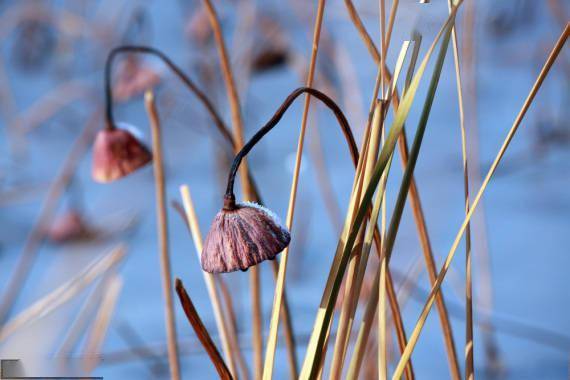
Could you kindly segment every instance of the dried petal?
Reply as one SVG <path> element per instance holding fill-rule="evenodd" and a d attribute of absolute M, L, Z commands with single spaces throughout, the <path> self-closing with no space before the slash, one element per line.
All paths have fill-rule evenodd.
<path fill-rule="evenodd" d="M 201 258 L 202 269 L 211 273 L 233 272 L 239 269 L 243 271 L 265 260 L 272 260 L 290 243 L 290 235 L 286 228 L 282 226 L 275 214 L 263 207 L 254 203 L 245 203 L 237 204 L 234 210 L 221 210 L 216 216 L 205 240 Z"/>

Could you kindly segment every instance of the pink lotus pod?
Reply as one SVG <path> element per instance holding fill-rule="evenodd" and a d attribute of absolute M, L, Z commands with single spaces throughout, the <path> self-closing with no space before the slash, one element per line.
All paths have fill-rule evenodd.
<path fill-rule="evenodd" d="M 198 44 L 202 46 L 206 45 L 210 40 L 213 35 L 213 31 L 210 22 L 208 18 L 208 14 L 205 8 L 202 7 L 192 14 L 192 16 L 188 20 L 185 27 L 185 32 L 186 36 L 190 37 Z"/>
<path fill-rule="evenodd" d="M 93 179 L 98 182 L 105 183 L 119 179 L 133 172 L 151 162 L 152 158 L 151 152 L 130 132 L 121 128 L 114 127 L 112 128 L 106 128 L 98 132 L 94 143 L 93 152 L 92 175 Z"/>
<path fill-rule="evenodd" d="M 87 225 L 79 212 L 75 210 L 70 210 L 58 216 L 49 227 L 47 231 L 47 236 L 49 240 L 58 243 L 63 243 L 73 241 L 77 241 L 89 238 L 92 234 L 91 230 Z"/>
<path fill-rule="evenodd" d="M 265 260 L 271 260 L 288 246 L 290 239 L 290 233 L 280 222 L 277 216 L 266 208 L 255 203 L 246 202 L 227 207 L 228 202 L 216 216 L 205 240 L 201 257 L 201 264 L 204 271 L 214 273 L 232 272 L 239 270 L 245 271 L 251 266 L 256 265 Z"/>
<path fill-rule="evenodd" d="M 146 90 L 155 86 L 158 85 L 161 79 L 158 71 L 156 71 L 151 65 L 141 64 L 138 60 L 130 59 L 125 62 L 115 80 L 115 83 L 113 87 L 113 96 L 116 101 L 125 101 L 137 95 L 141 94 Z"/>

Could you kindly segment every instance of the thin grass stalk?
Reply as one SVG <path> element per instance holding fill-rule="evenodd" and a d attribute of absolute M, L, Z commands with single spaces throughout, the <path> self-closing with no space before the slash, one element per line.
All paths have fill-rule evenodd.
<path fill-rule="evenodd" d="M 210 0 L 203 0 L 213 32 L 220 59 L 221 66 L 231 111 L 233 131 L 236 151 L 242 148 L 244 144 L 242 116 L 241 115 L 238 93 L 232 71 L 219 20 L 215 8 Z M 262 362 L 263 340 L 261 328 L 262 324 L 259 267 L 251 267 L 249 273 L 251 289 L 252 303 L 252 335 L 254 351 L 254 379 L 260 379 L 262 374 Z M 253 200 L 253 191 L 252 186 L 249 180 L 247 164 L 244 160 L 240 170 L 240 177 L 242 186 L 246 200 Z"/>
<path fill-rule="evenodd" d="M 344 249 L 344 242 L 349 231 L 349 226 L 354 221 L 356 206 L 362 190 L 363 184 L 363 172 L 365 165 L 368 149 L 374 113 L 374 110 L 377 104 L 377 98 L 380 86 L 380 70 L 378 72 L 373 92 L 372 102 L 370 106 L 369 116 L 362 143 L 361 153 L 359 156 L 355 170 L 355 174 L 346 218 L 342 233 L 336 248 L 335 256 Z M 321 360 L 319 372 L 322 373 L 326 354 L 326 349 L 321 358 Z M 327 326 L 325 347 L 327 346 L 330 332 L 331 325 Z M 308 370 L 307 363 L 305 360 L 302 370 L 303 372 Z"/>
<path fill-rule="evenodd" d="M 380 259 L 380 269 L 376 274 L 373 287 L 373 291 L 369 298 L 364 318 L 358 331 L 357 339 L 354 346 L 355 347 L 349 368 L 348 378 L 357 379 L 359 373 L 361 364 L 365 354 L 365 349 L 370 331 L 371 323 L 379 302 L 385 310 L 385 295 L 388 287 L 388 294 L 395 294 L 391 297 L 397 300 L 385 259 L 381 254 L 383 247 L 378 243 L 376 248 Z M 386 220 L 385 190 L 388 173 L 390 169 L 392 157 L 387 166 L 387 170 L 381 178 L 380 188 L 375 199 L 373 209 L 373 218 L 371 224 L 375 226 L 381 208 L 382 210 L 382 241 L 384 240 Z M 395 69 L 389 96 L 391 97 L 395 94 L 397 82 L 410 41 L 406 41 L 403 45 Z M 415 67 L 420 45 L 416 40 L 407 72 L 404 93 L 408 89 Z M 387 338 L 385 330 L 386 326 L 385 313 L 381 308 L 382 312 L 379 315 L 379 331 L 378 338 L 380 343 Z M 370 229 L 366 238 L 363 253 L 368 256 L 374 235 L 375 229 Z M 406 370 L 406 378 L 413 377 L 413 372 L 410 365 Z M 364 277 L 366 268 L 364 267 L 359 274 L 362 280 Z M 382 358 L 386 358 L 385 352 L 380 352 L 381 346 L 378 353 Z M 387 288 L 386 282 L 388 277 L 390 281 Z M 402 345 L 402 340 L 399 336 L 399 344 Z M 395 324 L 399 322 L 394 318 Z M 379 369 L 384 367 L 379 365 Z"/>
<path fill-rule="evenodd" d="M 466 258 L 465 263 L 466 267 L 465 290 L 466 313 L 465 322 L 465 380 L 474 380 L 475 376 L 474 371 L 473 311 L 472 296 L 471 250 L 471 229 L 469 223 L 466 228 L 465 235 L 465 252 Z M 469 194 L 469 172 L 467 150 L 464 108 L 462 84 L 460 66 L 460 62 L 456 27 L 452 27 L 452 47 L 456 80 L 460 126 L 463 175 L 465 215 L 469 212 L 470 205 Z M 448 0 L 448 8 L 450 11 L 453 5 L 453 0 Z"/>
<path fill-rule="evenodd" d="M 386 321 L 386 285 L 387 267 L 385 255 L 380 254 L 380 275 L 379 280 L 378 309 L 378 351 L 377 356 L 378 360 L 378 377 L 383 380 L 387 378 L 388 367 Z M 380 189 L 384 194 L 380 201 L 381 205 L 380 209 L 381 213 L 381 238 L 382 240 L 381 253 L 384 249 L 386 237 L 387 215 L 387 195 L 385 191 L 386 182 L 390 171 L 393 154 L 392 154 L 387 164 L 383 177 L 386 181 L 380 185 Z M 385 131 L 383 128 L 382 133 L 382 145 L 385 145 Z M 384 48 L 383 57 L 387 53 Z"/>
<path fill-rule="evenodd" d="M 385 379 L 387 375 L 387 356 L 386 313 L 386 309 L 385 305 L 387 268 L 384 259 L 380 256 L 381 277 L 380 275 L 379 311 L 378 315 L 379 329 L 378 366 L 379 378 Z M 382 90 L 384 100 L 393 96 L 393 91 L 386 93 L 389 90 L 383 86 L 389 87 L 387 81 L 391 81 L 387 73 L 387 69 L 386 59 L 391 41 L 392 32 L 399 3 L 399 0 L 393 0 L 390 12 L 387 32 L 385 25 L 385 0 L 380 0 L 381 42 L 382 51 L 381 56 L 381 63 L 383 83 Z M 382 243 L 385 239 L 386 233 L 387 193 L 381 198 L 381 233 Z M 387 179 L 390 169 L 393 155 L 391 156 L 388 163 L 384 175 Z M 397 67 L 392 80 L 395 90 L 399 71 Z M 385 142 L 385 128 L 383 128 L 381 137 L 382 141 L 382 146 Z M 381 191 L 385 192 L 385 188 L 381 187 Z M 386 186 L 385 182 L 382 186 Z"/>
<path fill-rule="evenodd" d="M 409 194 L 410 204 L 419 236 L 425 263 L 429 279 L 433 287 L 437 276 L 435 260 L 424 215 L 418 188 L 414 178 L 412 178 L 410 183 Z M 450 376 L 454 379 L 460 379 L 461 375 L 455 347 L 451 325 L 443 294 L 439 293 L 436 299 L 436 305 L 443 333 L 444 341 L 446 348 L 448 363 L 450 370 Z M 403 132 L 398 142 L 399 154 L 400 152 L 402 166 L 406 166 L 408 162 L 408 142 Z M 392 102 L 397 103 L 398 99 L 394 97 Z"/>
<path fill-rule="evenodd" d="M 18 256 L 18 261 L 14 270 L 10 278 L 4 288 L 0 306 L 0 326 L 4 325 L 14 305 L 18 298 L 31 269 L 37 257 L 38 252 L 45 238 L 46 227 L 50 222 L 55 214 L 59 200 L 72 179 L 81 159 L 91 145 L 91 142 L 95 133 L 98 128 L 99 116 L 99 109 L 93 113 L 86 126 L 74 143 L 68 155 L 62 165 L 59 173 L 52 183 L 40 208 L 38 216 L 24 244 L 24 246 Z"/>
<path fill-rule="evenodd" d="M 373 195 L 390 156 L 395 146 L 397 139 L 401 133 L 402 127 L 411 107 L 420 81 L 437 42 L 445 30 L 449 28 L 455 16 L 457 9 L 457 5 L 440 30 L 425 56 L 411 84 L 410 89 L 403 98 L 401 106 L 396 115 L 385 145 L 381 152 L 370 183 L 367 187 L 351 230 L 343 251 L 340 255 L 336 255 L 328 277 L 326 286 L 317 315 L 312 335 L 305 358 L 306 365 L 311 369 L 303 374 L 301 378 L 311 378 L 315 376 L 318 370 L 323 349 L 323 345 L 332 316 L 334 306 L 342 278 L 346 269 L 346 266 L 360 227 L 366 216 Z"/>
<path fill-rule="evenodd" d="M 403 369 L 413 350 L 433 304 L 435 297 L 439 290 L 451 263 L 463 234 L 483 194 L 515 134 L 537 93 L 568 38 L 570 34 L 570 21 L 566 26 L 550 53 L 533 86 L 505 139 L 482 184 L 474 199 L 471 207 L 458 231 L 451 248 L 439 273 L 436 282 L 431 291 L 413 331 L 405 351 L 400 360 L 396 369 L 393 379 L 399 379 Z"/>
<path fill-rule="evenodd" d="M 121 276 L 115 273 L 109 281 L 103 295 L 100 306 L 92 326 L 90 335 L 87 338 L 87 342 L 84 349 L 85 357 L 83 365 L 84 370 L 88 373 L 92 372 L 100 362 L 100 357 L 95 353 L 100 352 L 116 305 L 123 283 Z"/>
<path fill-rule="evenodd" d="M 356 206 L 361 193 L 363 180 L 363 174 L 365 159 L 364 159 L 367 155 L 371 126 L 371 121 L 367 126 L 362 144 L 363 146 L 362 153 L 359 158 L 356 166 L 353 187 L 347 213 L 347 218 L 340 238 L 336 249 L 335 256 L 344 249 L 343 243 L 348 232 L 348 227 L 353 220 L 355 215 Z M 321 376 L 326 354 L 326 349 L 320 360 L 321 360 L 319 371 L 319 376 Z M 327 328 L 325 343 L 325 348 L 328 344 L 331 324 Z M 303 366 L 302 373 L 307 370 L 305 364 Z M 378 77 L 377 85 L 379 85 L 379 79 Z M 353 257 L 357 254 L 353 253 Z M 347 289 L 346 284 L 344 289 Z"/>
<path fill-rule="evenodd" d="M 384 54 L 387 54 L 391 41 L 391 38 L 396 15 L 398 8 L 399 4 L 399 0 L 393 0 L 390 12 L 388 23 L 388 28 L 385 35 L 385 50 Z M 387 80 L 389 80 L 388 77 Z"/>
<path fill-rule="evenodd" d="M 385 15 L 385 0 L 379 0 L 380 27 L 381 45 L 380 65 L 382 68 L 386 66 L 386 51 L 387 53 L 386 44 L 386 31 L 385 22 L 386 24 Z M 385 99 L 385 94 L 386 78 L 385 71 L 381 69 L 381 89 L 382 99 Z M 379 353 L 381 350 L 379 348 Z M 381 371 L 381 368 L 378 369 Z M 379 343 L 382 344 L 382 342 Z"/>
<path fill-rule="evenodd" d="M 159 240 L 159 255 L 163 293 L 165 301 L 165 319 L 168 347 L 168 358 L 171 378 L 175 380 L 180 379 L 180 369 L 178 349 L 174 308 L 168 236 L 168 223 L 166 207 L 165 182 L 161 136 L 161 127 L 152 91 L 148 90 L 145 94 L 145 105 L 151 127 L 152 141 L 153 165 L 155 184 L 157 216 L 157 224 Z"/>
<path fill-rule="evenodd" d="M 366 354 L 366 348 L 377 308 L 378 304 L 379 281 L 380 271 L 377 270 L 375 278 L 373 282 L 372 289 L 358 333 L 354 347 L 353 356 L 348 370 L 347 379 L 358 379 L 359 374 L 362 362 Z M 394 286 L 394 282 L 389 267 L 386 265 L 386 290 L 391 310 L 399 348 L 402 352 L 406 345 L 407 341 L 401 318 L 401 312 Z M 414 373 L 411 360 L 406 367 L 405 372 L 406 379 L 414 379 Z M 380 235 L 375 232 L 375 245 L 378 252 L 380 251 Z"/>
<path fill-rule="evenodd" d="M 379 379 L 386 379 L 388 370 L 387 355 L 386 322 L 386 307 L 385 303 L 386 299 L 386 259 L 381 254 L 380 263 L 379 296 L 378 327 L 378 371 Z M 383 99 L 386 99 L 386 70 L 383 69 L 386 67 L 386 57 L 391 38 L 392 29 L 399 2 L 395 0 L 392 5 L 390 15 L 388 35 L 386 35 L 385 22 L 385 0 L 380 0 L 381 47 L 382 51 L 380 65 L 381 65 L 382 89 Z M 381 198 L 381 211 L 382 215 L 381 222 L 381 232 L 382 242 L 385 238 L 386 216 L 386 194 Z M 391 157 L 384 175 L 386 179 L 391 165 Z M 385 131 L 383 128 L 382 133 L 382 142 L 384 145 L 385 139 Z M 396 78 L 393 85 L 396 85 Z M 380 191 L 384 192 L 385 188 Z"/>
<path fill-rule="evenodd" d="M 231 327 L 232 337 L 230 341 L 232 350 L 238 353 L 238 363 L 244 379 L 250 379 L 249 371 L 239 343 L 237 320 L 231 296 L 227 285 L 224 279 L 221 276 L 217 278 L 219 287 L 224 303 L 224 309 L 226 320 Z"/>
<path fill-rule="evenodd" d="M 281 312 L 281 318 L 283 321 L 283 332 L 286 345 L 291 379 L 297 379 L 298 375 L 298 366 L 296 352 L 296 340 L 289 308 L 287 295 L 284 288 Z M 274 279 L 277 282 L 279 270 L 279 260 L 272 260 L 271 266 Z"/>
<path fill-rule="evenodd" d="M 205 349 L 216 369 L 220 378 L 225 380 L 233 378 L 218 350 L 210 336 L 184 287 L 181 280 L 177 278 L 175 282 L 175 286 L 180 302 L 189 322 L 194 330 L 198 338 Z"/>
<path fill-rule="evenodd" d="M 284 287 L 285 283 L 289 249 L 287 247 L 282 253 L 274 296 L 273 307 L 267 343 L 263 373 L 263 379 L 268 380 L 272 378 L 279 323 L 279 318 L 281 311 Z M 302 154 L 310 104 L 310 96 L 306 95 L 305 99 L 300 132 L 298 141 L 294 172 L 292 182 L 286 221 L 286 226 L 290 231 L 292 226 L 295 206 Z M 313 84 L 321 30 L 325 7 L 325 0 L 319 0 L 315 22 L 312 49 L 306 85 L 311 88 Z"/>
<path fill-rule="evenodd" d="M 379 187 L 380 189 L 377 193 L 375 198 L 370 221 L 370 225 L 365 240 L 362 254 L 366 257 L 368 257 L 377 228 L 376 226 L 382 204 L 385 197 L 385 192 L 388 170 L 381 178 Z M 360 336 L 360 328 L 354 347 L 353 358 L 349 366 L 349 370 L 347 378 L 357 378 L 358 376 L 359 367 L 353 367 L 356 365 L 360 366 L 362 359 L 364 356 L 366 343 Z M 365 315 L 366 320 L 373 320 L 376 309 L 376 303 L 374 303 L 374 307 L 369 312 L 367 307 Z M 369 297 L 370 300 L 378 301 L 378 286 L 373 284 L 374 289 Z M 366 267 L 361 267 L 358 274 L 360 287 L 363 281 Z M 379 253 L 382 250 L 381 245 L 377 245 L 376 249 Z M 356 310 L 356 304 L 358 300 L 356 300 L 353 310 L 352 309 L 353 317 Z M 354 361 L 359 361 L 359 364 L 353 364 Z M 379 337 L 379 342 L 383 341 Z M 389 163 L 388 168 L 390 167 L 391 163 Z M 374 284 L 378 283 L 375 280 Z"/>
<path fill-rule="evenodd" d="M 379 344 L 378 355 L 378 367 L 379 379 L 386 379 L 388 370 L 387 345 L 386 322 L 386 276 L 387 268 L 386 257 L 382 256 L 380 260 L 380 266 L 379 270 L 380 274 L 379 278 L 378 311 L 378 340 Z M 384 206 L 382 210 L 386 210 Z"/>
<path fill-rule="evenodd" d="M 421 244 L 424 257 L 430 281 L 433 287 L 436 277 L 436 270 L 433 252 L 430 241 L 425 218 L 422 207 L 417 186 L 413 178 L 410 188 L 410 203 Z M 443 294 L 439 294 L 436 300 L 440 322 L 443 332 L 449 366 L 452 378 L 457 379 L 461 378 L 452 330 L 445 304 Z M 345 1 L 349 15 L 368 51 L 377 64 L 380 62 L 380 54 L 357 12 L 356 8 L 352 4 L 350 0 Z M 408 146 L 405 133 L 402 133 L 398 142 L 398 146 L 402 164 L 405 168 L 408 160 Z M 400 101 L 396 94 L 392 99 L 394 109 L 395 113 L 399 107 Z M 389 72 L 387 67 L 383 67 L 386 71 L 386 76 L 389 77 Z"/>
<path fill-rule="evenodd" d="M 331 372 L 333 378 L 340 375 L 348 347 L 349 338 L 353 323 L 355 313 L 358 303 L 358 297 L 361 289 L 365 271 L 367 265 L 373 234 L 376 230 L 376 221 L 378 216 L 373 208 L 370 220 L 371 226 L 374 226 L 366 236 L 362 251 L 360 254 L 358 266 L 356 273 L 349 267 L 347 278 L 355 277 L 355 283 L 345 287 L 345 295 L 338 325 Z M 372 125 L 377 127 L 373 127 L 372 151 L 368 145 L 367 175 L 369 176 L 377 154 L 378 148 L 379 133 L 384 133 L 383 125 L 378 118 Z M 397 80 L 404 60 L 409 43 L 405 42 L 403 45 L 396 64 L 394 80 Z M 385 115 L 385 107 L 381 107 L 379 102 L 373 116 L 384 119 Z M 399 323 L 395 324 L 397 329 L 401 328 L 401 318 L 396 318 Z M 364 183 L 368 183 L 368 178 L 364 178 Z M 400 331 L 397 335 L 404 336 Z M 397 308 L 393 309 L 395 313 Z M 385 189 L 381 186 L 382 191 Z"/>
<path fill-rule="evenodd" d="M 387 263 L 389 262 L 408 193 L 411 180 L 427 124 L 444 61 L 450 37 L 450 29 L 448 29 L 441 46 L 430 84 L 427 97 L 425 102 L 410 155 L 410 157 L 403 176 L 398 196 L 391 220 L 389 230 L 382 249 L 379 280 L 379 295 L 380 299 L 379 304 L 380 335 L 385 327 L 385 319 L 382 315 L 383 301 L 385 289 L 384 280 Z M 381 357 L 380 362 L 386 359 Z"/>
<path fill-rule="evenodd" d="M 386 267 L 386 289 L 392 314 L 399 348 L 401 353 L 406 345 L 407 341 L 397 297 L 390 272 Z M 386 183 L 391 164 L 391 157 L 388 163 L 386 172 L 382 174 L 379 193 L 381 194 L 378 200 L 378 204 L 374 206 L 379 208 L 382 211 L 381 234 L 378 230 L 376 223 L 378 217 L 376 214 L 373 224 L 375 228 L 371 231 L 378 256 L 380 256 L 382 249 L 382 242 L 385 236 L 386 212 L 386 200 L 385 191 Z M 409 41 L 405 41 L 403 45 L 395 67 L 394 75 L 390 80 L 392 81 L 388 98 L 392 98 L 396 93 L 396 85 L 407 50 L 409 46 Z M 358 335 L 355 345 L 355 352 L 358 356 L 358 350 L 359 340 L 362 345 L 360 348 L 361 356 L 356 360 L 360 362 L 354 366 L 353 371 L 354 377 L 358 377 L 358 373 L 360 369 L 360 364 L 364 355 L 362 349 L 366 347 L 366 342 L 368 335 L 369 329 L 364 338 Z M 414 71 L 419 45 L 415 44 L 407 77 Z M 374 285 L 373 294 L 370 299 L 374 301 L 372 316 L 369 318 L 373 318 L 378 299 L 378 286 Z M 406 378 L 410 380 L 414 378 L 414 373 L 411 361 L 406 368 Z M 371 245 L 371 238 L 366 238 L 364 254 L 368 255 Z M 362 267 L 360 275 L 360 283 L 362 283 L 365 273 L 365 267 Z M 357 301 L 353 304 L 352 316 L 356 311 Z M 382 127 L 382 142 L 384 145 L 384 137 L 385 129 Z M 391 14 L 395 15 L 395 10 L 394 3 Z M 406 80 L 406 90 L 409 83 L 408 78 Z M 393 16 L 390 21 L 393 22 Z M 349 366 L 349 375 L 351 370 Z M 390 74 L 386 76 L 390 78 Z M 377 344 L 377 352 L 379 348 Z"/>
<path fill-rule="evenodd" d="M 371 130 L 375 107 L 377 106 L 377 100 L 380 89 L 381 81 L 381 69 L 379 65 L 371 103 L 369 113 L 368 119 L 363 138 L 360 158 L 357 165 L 347 215 L 341 236 L 335 252 L 335 258 L 344 248 L 344 244 L 349 232 L 349 227 L 354 220 L 357 201 L 360 197 L 363 185 L 363 177 L 362 173 L 364 165 L 366 161 L 363 157 L 367 157 Z M 402 323 L 396 325 L 397 332 L 398 336 L 405 336 Z M 330 331 L 330 323 L 327 329 L 327 341 Z M 399 313 L 397 313 L 398 318 L 395 318 L 401 322 L 401 317 Z M 322 364 L 327 351 L 325 351 L 321 360 Z M 378 234 L 377 244 L 380 246 L 379 234 Z M 308 367 L 304 366 L 304 370 L 308 370 Z M 397 308 L 392 310 L 396 311 Z"/>
<path fill-rule="evenodd" d="M 479 286 L 478 293 L 480 307 L 486 311 L 480 315 L 482 336 L 482 341 L 487 362 L 486 367 L 491 367 L 489 372 L 494 372 L 501 367 L 501 360 L 494 333 L 494 328 L 489 319 L 489 314 L 493 309 L 493 280 L 491 275 L 489 246 L 484 203 L 473 217 L 472 225 L 480 227 L 473 230 L 477 236 L 472 241 L 473 250 L 478 254 L 473 258 L 478 259 Z M 477 32 L 475 26 L 475 19 L 476 3 L 468 2 L 465 7 L 463 23 L 464 27 L 462 57 L 465 62 L 463 66 L 466 77 L 465 93 L 470 112 L 466 114 L 470 132 L 470 148 L 468 152 L 470 158 L 471 184 L 481 183 L 482 179 L 479 157 L 479 151 L 478 116 L 476 50 L 476 40 Z M 466 290 L 467 299 L 469 290 Z"/>
<path fill-rule="evenodd" d="M 212 306 L 217 327 L 219 332 L 223 350 L 229 370 L 233 374 L 237 374 L 236 367 L 236 355 L 239 355 L 239 351 L 233 352 L 231 347 L 230 340 L 235 339 L 235 331 L 233 331 L 233 337 L 230 337 L 230 331 L 233 329 L 228 320 L 223 313 L 221 303 L 216 290 L 215 277 L 211 274 L 202 270 L 204 280 Z M 189 186 L 183 185 L 180 190 L 186 217 L 193 239 L 196 251 L 199 257 L 202 250 L 203 240 L 194 206 L 190 192 Z"/>
<path fill-rule="evenodd" d="M 261 330 L 263 325 L 262 318 L 261 303 L 260 272 L 260 267 L 256 266 L 250 268 L 249 279 L 250 287 L 252 290 L 251 304 L 252 310 L 252 329 L 253 333 L 252 335 L 254 351 L 254 361 L 253 365 L 254 369 L 254 379 L 259 380 L 262 378 L 263 370 L 263 335 Z"/>
<path fill-rule="evenodd" d="M 337 379 L 341 378 L 344 355 L 348 336 L 350 335 L 350 325 L 349 320 L 352 317 L 350 311 L 354 296 L 355 291 L 358 287 L 357 269 L 361 266 L 361 258 L 366 266 L 367 257 L 357 252 L 352 256 L 345 282 L 345 292 L 338 324 L 336 338 L 333 351 L 330 379 Z M 381 102 L 377 102 L 374 113 L 371 131 L 370 141 L 368 145 L 368 152 L 364 166 L 363 184 L 367 184 L 369 180 L 371 170 L 376 158 L 379 146 L 379 139 L 382 121 L 381 120 L 384 114 Z M 363 227 L 357 240 L 356 246 L 359 246 L 359 242 L 363 239 Z"/>
<path fill-rule="evenodd" d="M 359 265 L 353 269 L 349 267 L 347 279 L 355 277 L 354 285 L 345 286 L 345 295 L 339 320 L 331 368 L 331 378 L 338 378 L 341 374 L 350 334 L 361 288 L 367 263 L 373 235 L 369 234 L 365 240 L 364 247 L 359 259 Z M 385 117 L 385 108 L 378 102 L 375 108 L 372 132 L 373 137 L 371 138 L 372 148 L 368 147 L 366 166 L 368 175 L 369 176 L 377 156 L 379 138 L 381 130 L 383 131 L 381 120 Z M 394 80 L 397 81 L 409 44 L 407 40 L 403 45 L 397 60 L 395 71 Z M 370 224 L 376 226 L 376 218 L 374 218 L 374 209 L 373 209 Z M 367 183 L 369 178 L 364 177 L 364 183 Z M 370 231 L 374 231 L 373 227 Z"/>

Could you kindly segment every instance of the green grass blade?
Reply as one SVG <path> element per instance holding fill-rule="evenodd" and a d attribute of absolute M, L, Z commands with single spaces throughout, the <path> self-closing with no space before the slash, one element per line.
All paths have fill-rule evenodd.
<path fill-rule="evenodd" d="M 443 33 L 448 32 L 453 24 L 458 5 L 463 1 L 459 1 L 440 30 L 425 56 L 414 77 L 409 89 L 403 97 L 384 146 L 380 154 L 372 176 L 364 194 L 355 219 L 351 227 L 349 235 L 340 257 L 335 257 L 317 315 L 315 323 L 305 358 L 301 379 L 307 379 L 316 378 L 328 328 L 332 318 L 334 306 L 350 254 L 356 239 L 360 227 L 365 218 L 378 184 L 390 157 L 394 150 L 398 138 L 412 105 L 423 74 L 434 50 Z"/>

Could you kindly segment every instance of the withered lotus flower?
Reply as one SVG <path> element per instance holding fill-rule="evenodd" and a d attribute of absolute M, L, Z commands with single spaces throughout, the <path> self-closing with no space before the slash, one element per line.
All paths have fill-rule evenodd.
<path fill-rule="evenodd" d="M 336 103 L 322 92 L 308 87 L 302 87 L 295 90 L 288 96 L 269 121 L 261 128 L 255 134 L 236 155 L 229 173 L 223 208 L 216 216 L 206 237 L 201 255 L 201 265 L 205 271 L 213 273 L 229 272 L 239 270 L 246 270 L 250 267 L 268 259 L 274 259 L 281 251 L 287 247 L 291 239 L 289 231 L 281 225 L 275 214 L 260 205 L 249 203 L 236 203 L 233 191 L 236 173 L 242 160 L 251 150 L 270 130 L 276 126 L 295 99 L 303 93 L 307 93 L 317 98 L 333 111 L 349 144 L 349 148 L 354 162 L 358 162 L 358 150 L 346 118 Z"/>
<path fill-rule="evenodd" d="M 81 214 L 77 211 L 72 209 L 65 212 L 57 217 L 49 227 L 47 230 L 47 236 L 49 240 L 55 243 L 62 243 L 83 240 L 93 236 L 94 232 L 86 223 Z"/>
<path fill-rule="evenodd" d="M 125 129 L 116 127 L 108 127 L 97 133 L 93 148 L 93 153 L 92 176 L 95 181 L 105 183 L 119 179 L 133 172 L 149 163 L 152 159 L 152 154 L 132 133 Z"/>
<path fill-rule="evenodd" d="M 141 94 L 147 89 L 158 85 L 161 79 L 159 72 L 149 65 L 141 62 L 133 56 L 128 57 L 120 69 L 115 81 L 113 98 L 118 101 L 124 101 L 128 100 L 134 96 Z"/>
<path fill-rule="evenodd" d="M 113 116 L 113 101 L 112 68 L 115 58 L 123 53 L 151 55 L 158 58 L 172 70 L 178 77 L 198 98 L 202 102 L 220 130 L 224 133 L 229 134 L 221 118 L 215 109 L 212 103 L 203 91 L 176 65 L 162 52 L 152 47 L 132 45 L 122 45 L 112 49 L 106 59 L 104 76 L 105 80 L 105 116 L 106 124 L 104 130 L 98 133 L 94 145 L 94 153 L 92 175 L 95 181 L 104 183 L 114 181 L 127 175 L 147 164 L 153 159 L 151 153 L 129 129 L 118 128 Z M 114 87 L 119 93 L 117 97 L 126 96 L 155 84 L 158 79 L 157 72 L 145 70 L 141 71 L 140 66 L 131 55 L 131 61 L 126 63 L 128 72 L 128 66 L 134 67 L 133 62 L 138 70 L 128 81 L 132 82 L 124 89 L 124 93 L 120 92 L 121 87 Z"/>
<path fill-rule="evenodd" d="M 202 268 L 207 272 L 214 273 L 231 272 L 239 270 L 245 271 L 251 266 L 256 265 L 265 260 L 272 260 L 290 243 L 290 233 L 280 222 L 278 218 L 273 212 L 262 206 L 255 203 L 247 202 L 236 204 L 234 198 L 226 197 L 223 208 L 216 216 L 205 240 L 201 258 Z"/>

